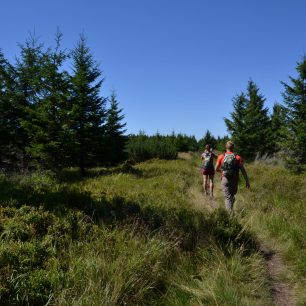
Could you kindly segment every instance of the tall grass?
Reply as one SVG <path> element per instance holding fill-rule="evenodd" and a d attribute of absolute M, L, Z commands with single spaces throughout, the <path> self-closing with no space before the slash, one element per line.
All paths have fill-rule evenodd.
<path fill-rule="evenodd" d="M 296 175 L 279 166 L 274 166 L 259 162 L 255 165 L 249 166 L 250 179 L 253 184 L 253 191 L 249 193 L 240 193 L 237 200 L 238 209 L 241 213 L 242 222 L 249 224 L 253 232 L 268 246 L 281 254 L 286 268 L 283 270 L 283 278 L 291 283 L 294 289 L 298 305 L 305 305 L 306 299 L 306 232 L 305 228 L 306 216 L 305 206 L 306 192 L 306 175 Z"/>
<path fill-rule="evenodd" d="M 0 305 L 41 305 L 45 304 L 66 305 L 246 305 L 267 305 L 271 302 L 266 272 L 254 246 L 254 237 L 234 219 L 229 218 L 222 209 L 211 213 L 196 206 L 190 195 L 190 188 L 199 183 L 195 160 L 160 161 L 156 159 L 133 166 L 129 165 L 110 169 L 92 169 L 85 180 L 73 170 L 68 170 L 58 178 L 48 173 L 33 174 L 26 176 L 1 176 L 0 215 Z"/>

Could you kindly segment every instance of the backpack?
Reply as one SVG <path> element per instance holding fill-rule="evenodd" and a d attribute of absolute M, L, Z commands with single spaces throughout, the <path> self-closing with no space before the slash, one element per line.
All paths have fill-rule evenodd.
<path fill-rule="evenodd" d="M 213 168 L 213 163 L 212 152 L 204 152 L 203 158 L 204 156 L 204 161 L 202 167 L 202 168 L 206 170 L 209 169 Z"/>
<path fill-rule="evenodd" d="M 223 172 L 223 175 L 228 178 L 230 178 L 237 174 L 239 170 L 239 168 L 237 164 L 236 154 L 229 154 L 225 153 L 224 156 L 222 168 Z"/>

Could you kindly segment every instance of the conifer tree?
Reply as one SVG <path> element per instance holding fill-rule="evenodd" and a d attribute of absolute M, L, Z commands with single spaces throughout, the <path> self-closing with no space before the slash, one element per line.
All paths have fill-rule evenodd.
<path fill-rule="evenodd" d="M 294 167 L 297 171 L 304 171 L 306 168 L 305 164 L 306 158 L 306 56 L 297 64 L 296 69 L 298 73 L 297 78 L 290 77 L 290 85 L 284 82 L 283 81 L 284 88 L 283 97 L 288 110 L 288 136 L 286 144 L 288 160 L 290 165 Z"/>
<path fill-rule="evenodd" d="M 25 96 L 27 101 L 26 112 L 27 116 L 22 119 L 22 124 L 26 131 L 29 139 L 26 148 L 27 153 L 31 160 L 32 164 L 54 169 L 55 168 L 60 168 L 68 162 L 69 151 L 68 146 L 70 144 L 68 120 L 69 88 L 69 75 L 62 68 L 63 64 L 67 57 L 65 53 L 60 50 L 61 33 L 56 33 L 56 47 L 54 51 L 50 48 L 46 50 L 42 50 L 42 45 L 38 45 L 34 39 L 30 45 L 27 43 L 22 49 L 22 56 L 19 65 L 20 81 L 26 83 L 33 89 L 35 94 L 33 98 Z M 29 56 L 36 59 L 31 65 L 26 62 Z M 31 70 L 35 70 L 35 76 L 31 78 Z"/>
<path fill-rule="evenodd" d="M 40 123 L 38 133 L 42 135 L 41 140 L 42 148 L 39 153 L 43 158 L 45 165 L 50 168 L 60 168 L 71 163 L 71 153 L 72 134 L 70 128 L 71 122 L 69 115 L 71 108 L 71 101 L 70 92 L 71 86 L 70 81 L 70 77 L 67 71 L 63 69 L 63 65 L 68 57 L 66 53 L 61 50 L 61 42 L 62 34 L 58 32 L 55 39 L 56 43 L 55 50 L 48 49 L 44 55 L 42 73 L 43 82 L 42 83 L 43 93 L 41 101 L 37 106 L 37 111 L 39 115 Z"/>
<path fill-rule="evenodd" d="M 119 107 L 119 103 L 118 103 L 115 91 L 113 91 L 110 97 L 110 107 L 108 111 L 107 112 L 107 118 L 105 126 L 105 133 L 110 136 L 113 137 L 122 137 L 126 131 L 125 127 L 127 123 L 123 122 L 123 121 L 125 117 L 123 113 L 122 115 L 123 109 Z"/>
<path fill-rule="evenodd" d="M 246 94 L 243 93 L 235 97 L 233 102 L 234 110 L 231 114 L 231 120 L 225 118 L 225 123 L 236 145 L 236 150 L 246 158 L 251 160 L 255 158 L 257 154 L 262 155 L 271 153 L 273 145 L 272 142 L 271 123 L 268 114 L 268 109 L 264 106 L 265 100 L 264 96 L 260 94 L 258 86 L 253 81 L 249 81 L 248 84 Z"/>
<path fill-rule="evenodd" d="M 81 170 L 82 174 L 85 174 L 85 168 L 96 164 L 96 157 L 101 149 L 101 143 L 103 138 L 104 130 L 103 125 L 106 118 L 105 103 L 105 99 L 101 97 L 100 92 L 103 81 L 101 77 L 102 72 L 93 57 L 87 44 L 84 36 L 80 36 L 78 43 L 72 52 L 73 68 L 73 74 L 71 79 L 72 85 L 72 109 L 71 114 L 72 124 L 72 128 L 75 138 L 74 150 L 76 162 Z"/>
<path fill-rule="evenodd" d="M 36 154 L 32 154 L 38 146 L 35 138 L 32 138 L 36 131 L 35 122 L 39 124 L 39 119 L 37 116 L 37 106 L 40 101 L 42 94 L 42 73 L 43 49 L 43 45 L 39 43 L 36 37 L 31 35 L 22 46 L 20 44 L 20 54 L 16 62 L 15 69 L 16 85 L 14 94 L 21 111 L 19 121 L 20 129 L 23 133 L 20 145 L 23 151 L 21 168 L 26 168 L 31 165 L 32 157 Z"/>
<path fill-rule="evenodd" d="M 276 103 L 273 106 L 273 111 L 271 115 L 271 129 L 272 135 L 273 153 L 275 153 L 280 151 L 285 148 L 284 147 L 284 141 L 286 140 L 287 136 L 287 115 L 286 117 L 287 110 L 283 105 Z"/>
<path fill-rule="evenodd" d="M 199 140 L 199 150 L 203 151 L 206 144 L 210 144 L 211 146 L 211 148 L 215 148 L 216 144 L 216 139 L 209 130 L 207 130 L 203 138 Z"/>
<path fill-rule="evenodd" d="M 235 144 L 236 150 L 238 152 L 239 152 L 244 155 L 244 145 L 247 141 L 247 135 L 245 131 L 246 124 L 245 123 L 245 117 L 247 104 L 248 102 L 246 97 L 244 93 L 240 93 L 242 94 L 236 95 L 233 99 L 233 105 L 234 111 L 230 114 L 231 118 L 232 119 L 225 118 L 225 123 L 227 127 L 227 129 L 230 133 Z"/>
<path fill-rule="evenodd" d="M 270 154 L 272 150 L 272 146 L 271 124 L 270 119 L 268 113 L 268 108 L 266 108 L 264 104 L 266 100 L 263 95 L 259 92 L 259 88 L 253 81 L 249 81 L 247 89 L 247 94 L 248 102 L 245 113 L 245 129 L 247 137 L 247 140 L 244 144 L 244 149 L 246 152 L 246 158 L 254 159 L 258 153 L 261 156 L 266 154 Z"/>
<path fill-rule="evenodd" d="M 4 56 L 0 50 L 0 140 L 1 138 L 0 147 L 0 168 L 13 168 L 16 170 L 21 167 L 20 163 L 23 158 L 23 152 L 22 147 L 24 134 L 19 121 L 22 116 L 22 111 L 16 91 L 17 91 L 16 76 L 14 68 Z"/>
<path fill-rule="evenodd" d="M 226 144 L 230 139 L 228 139 L 230 138 L 226 135 L 222 137 L 218 136 L 216 142 L 216 150 L 220 152 L 225 152 Z"/>
<path fill-rule="evenodd" d="M 105 150 L 107 151 L 106 157 L 108 161 L 112 163 L 120 161 L 124 156 L 124 148 L 126 140 L 126 137 L 124 136 L 126 123 L 123 122 L 125 115 L 121 112 L 123 111 L 119 106 L 116 95 L 115 91 L 112 91 L 110 98 L 110 107 L 107 112 L 106 122 L 105 126 L 106 146 Z"/>

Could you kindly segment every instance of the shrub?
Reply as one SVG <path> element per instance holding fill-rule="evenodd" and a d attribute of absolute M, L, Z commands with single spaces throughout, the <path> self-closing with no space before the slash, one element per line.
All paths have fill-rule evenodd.
<path fill-rule="evenodd" d="M 130 159 L 137 161 L 144 161 L 153 158 L 157 158 L 169 160 L 176 159 L 177 155 L 177 149 L 175 145 L 169 138 L 158 136 L 158 135 L 150 137 L 145 135 L 141 135 L 137 136 L 132 136 L 128 141 L 126 147 L 126 151 Z"/>

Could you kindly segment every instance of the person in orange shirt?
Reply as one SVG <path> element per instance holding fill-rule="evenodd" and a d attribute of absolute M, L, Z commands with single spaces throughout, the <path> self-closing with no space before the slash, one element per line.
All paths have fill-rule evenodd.
<path fill-rule="evenodd" d="M 237 192 L 238 188 L 239 174 L 240 169 L 246 182 L 246 186 L 249 190 L 250 184 L 247 173 L 244 167 L 242 157 L 234 153 L 234 143 L 229 140 L 226 144 L 226 153 L 219 155 L 216 163 L 215 170 L 216 172 L 222 169 L 221 184 L 224 195 L 225 201 L 225 207 L 232 215 L 233 211 L 233 207 L 235 200 L 235 196 Z"/>

